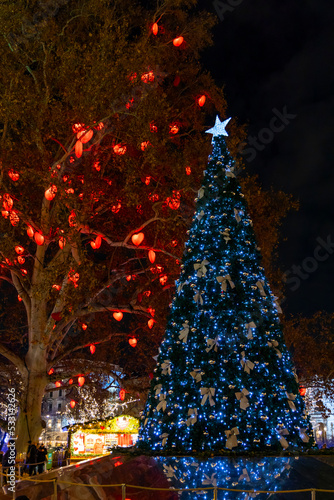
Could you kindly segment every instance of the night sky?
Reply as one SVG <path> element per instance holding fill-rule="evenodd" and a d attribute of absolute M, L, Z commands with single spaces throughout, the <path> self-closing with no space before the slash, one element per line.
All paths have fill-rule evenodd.
<path fill-rule="evenodd" d="M 300 201 L 300 211 L 290 214 L 281 232 L 287 239 L 279 248 L 280 268 L 287 273 L 286 301 L 283 306 L 286 312 L 310 315 L 318 310 L 334 311 L 334 212 L 333 201 L 334 175 L 333 162 L 334 86 L 334 8 L 332 0 L 205 0 L 199 3 L 217 16 L 218 22 L 214 32 L 215 46 L 205 53 L 204 62 L 218 83 L 225 86 L 225 94 L 228 104 L 228 116 L 237 117 L 239 124 L 246 124 L 249 137 L 243 152 L 245 163 L 249 172 L 258 174 L 261 182 L 266 187 L 273 187 L 292 194 Z M 330 244 L 321 246 L 319 238 Z"/>

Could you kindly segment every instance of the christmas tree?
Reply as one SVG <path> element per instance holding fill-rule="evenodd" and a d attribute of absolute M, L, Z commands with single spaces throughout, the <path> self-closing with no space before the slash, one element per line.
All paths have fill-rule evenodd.
<path fill-rule="evenodd" d="M 289 353 L 286 349 L 278 314 L 279 307 L 266 279 L 247 206 L 235 175 L 235 163 L 227 148 L 225 141 L 227 120 L 221 123 L 217 116 L 215 127 L 207 131 L 212 134 L 213 149 L 204 178 L 203 184 L 198 193 L 196 209 L 185 250 L 183 260 L 164 340 L 161 346 L 151 388 L 142 419 L 139 441 L 139 448 L 153 452 L 192 453 L 208 450 L 215 451 L 233 450 L 242 453 L 250 451 L 276 451 L 310 448 L 313 442 L 310 425 L 303 400 L 298 391 L 298 382 Z"/>

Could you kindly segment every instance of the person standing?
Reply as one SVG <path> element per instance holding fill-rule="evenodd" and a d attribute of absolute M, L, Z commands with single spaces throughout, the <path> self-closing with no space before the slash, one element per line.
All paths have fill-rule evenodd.
<path fill-rule="evenodd" d="M 37 452 L 37 466 L 38 472 L 39 474 L 43 472 L 44 470 L 45 463 L 46 459 L 46 454 L 47 456 L 46 450 L 43 444 L 41 444 L 38 449 Z"/>
<path fill-rule="evenodd" d="M 30 443 L 28 447 L 26 462 L 29 466 L 29 476 L 37 474 L 36 473 L 36 468 L 37 452 L 37 448 L 35 443 Z"/>

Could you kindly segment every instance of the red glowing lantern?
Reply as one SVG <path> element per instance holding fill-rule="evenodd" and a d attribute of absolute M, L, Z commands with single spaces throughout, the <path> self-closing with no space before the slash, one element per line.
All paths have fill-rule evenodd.
<path fill-rule="evenodd" d="M 305 396 L 306 395 L 306 391 L 307 391 L 306 387 L 302 386 L 299 387 L 299 392 L 301 396 Z"/>
<path fill-rule="evenodd" d="M 201 95 L 197 100 L 198 104 L 200 107 L 204 106 L 204 105 L 206 101 L 206 97 L 205 95 Z"/>
<path fill-rule="evenodd" d="M 59 239 L 59 243 L 58 241 L 60 249 L 63 249 L 66 244 L 66 240 L 65 237 L 60 237 Z"/>
<path fill-rule="evenodd" d="M 188 166 L 186 168 L 186 174 L 189 175 L 191 174 L 191 168 L 192 167 Z"/>
<path fill-rule="evenodd" d="M 13 200 L 9 194 L 7 193 L 6 192 L 3 196 L 3 207 L 6 211 L 10 211 L 12 209 L 13 205 Z"/>
<path fill-rule="evenodd" d="M 126 391 L 124 389 L 120 389 L 119 394 L 119 398 L 123 401 L 125 398 Z"/>
<path fill-rule="evenodd" d="M 115 311 L 113 314 L 114 319 L 117 321 L 121 321 L 123 317 L 123 313 L 120 311 Z"/>
<path fill-rule="evenodd" d="M 19 222 L 19 217 L 16 211 L 14 210 L 12 211 L 11 211 L 9 215 L 10 223 L 14 226 L 16 226 Z"/>
<path fill-rule="evenodd" d="M 94 354 L 96 349 L 95 345 L 93 344 L 90 345 L 90 350 L 91 354 Z"/>
<path fill-rule="evenodd" d="M 85 381 L 85 378 L 83 376 L 79 376 L 78 379 L 78 384 L 80 387 L 84 385 Z"/>
<path fill-rule="evenodd" d="M 173 86 L 177 87 L 179 84 L 181 80 L 180 76 L 178 75 L 176 75 L 173 83 Z"/>
<path fill-rule="evenodd" d="M 145 73 L 141 76 L 141 80 L 145 83 L 149 83 L 153 82 L 155 77 L 154 78 L 154 73 L 152 70 L 147 73 Z"/>
<path fill-rule="evenodd" d="M 116 144 L 113 148 L 114 153 L 119 155 L 123 155 L 125 154 L 127 149 L 126 145 Z"/>
<path fill-rule="evenodd" d="M 151 330 L 153 328 L 155 321 L 155 320 L 151 318 L 151 319 L 148 320 L 148 326 Z"/>
<path fill-rule="evenodd" d="M 52 375 L 54 373 L 54 369 L 52 368 L 48 371 L 48 375 Z"/>
<path fill-rule="evenodd" d="M 55 285 L 52 285 L 52 288 L 57 290 L 58 292 L 61 288 L 61 286 L 57 284 L 53 284 Z"/>
<path fill-rule="evenodd" d="M 22 256 L 18 256 L 18 260 L 17 258 L 19 264 L 21 265 L 25 263 L 25 258 Z"/>
<path fill-rule="evenodd" d="M 177 47 L 181 46 L 184 41 L 184 38 L 181 36 L 176 38 L 173 40 L 173 44 L 176 48 Z"/>
<path fill-rule="evenodd" d="M 158 33 L 159 28 L 157 23 L 154 23 L 152 26 L 152 32 L 154 36 L 155 34 L 155 37 Z"/>
<path fill-rule="evenodd" d="M 74 400 L 71 400 L 70 403 L 71 408 L 73 409 L 75 407 L 76 403 Z"/>
<path fill-rule="evenodd" d="M 93 130 L 90 130 L 86 131 L 84 130 L 77 133 L 77 139 L 81 141 L 84 144 L 90 141 L 93 136 Z"/>
<path fill-rule="evenodd" d="M 155 254 L 154 250 L 149 250 L 148 254 L 149 260 L 152 263 L 154 263 L 156 258 L 156 252 Z"/>
<path fill-rule="evenodd" d="M 57 321 L 61 321 L 62 317 L 61 318 L 61 314 L 60 312 L 56 312 L 51 314 L 52 319 L 54 319 L 54 321 L 59 322 Z"/>
<path fill-rule="evenodd" d="M 46 190 L 44 194 L 45 198 L 49 201 L 52 201 L 56 195 L 57 189 L 57 187 L 55 185 L 51 185 L 49 189 Z"/>
<path fill-rule="evenodd" d="M 9 170 L 8 174 L 12 181 L 13 180 L 14 182 L 18 180 L 20 176 L 19 173 L 13 170 Z"/>
<path fill-rule="evenodd" d="M 135 347 L 136 347 L 137 343 L 137 339 L 133 337 L 131 338 L 130 338 L 128 342 L 129 342 L 130 346 Z"/>
<path fill-rule="evenodd" d="M 160 283 L 162 286 L 166 284 L 168 277 L 168 276 L 164 274 L 165 275 L 161 275 L 159 278 Z"/>
<path fill-rule="evenodd" d="M 145 141 L 141 143 L 141 150 L 144 151 L 150 144 L 150 142 L 149 141 Z"/>
<path fill-rule="evenodd" d="M 70 379 L 69 380 L 68 382 L 70 386 L 71 385 L 73 384 L 73 379 L 72 378 Z"/>
<path fill-rule="evenodd" d="M 121 208 L 122 204 L 121 206 L 121 203 L 119 199 L 117 202 L 117 205 L 113 205 L 111 210 L 112 210 L 113 213 L 118 213 Z"/>
<path fill-rule="evenodd" d="M 31 238 L 33 238 L 34 234 L 34 228 L 33 230 L 32 226 L 29 225 L 27 231 L 27 235 Z"/>
<path fill-rule="evenodd" d="M 157 126 L 153 123 L 155 122 L 151 122 L 150 125 L 150 130 L 152 133 L 156 133 L 158 131 Z"/>
<path fill-rule="evenodd" d="M 21 246 L 15 246 L 15 250 L 18 255 L 22 255 L 24 252 L 24 248 Z"/>
<path fill-rule="evenodd" d="M 56 381 L 55 384 L 55 385 L 57 388 L 61 387 L 61 382 L 60 381 Z"/>
<path fill-rule="evenodd" d="M 68 274 L 68 278 L 74 285 L 74 287 L 76 287 L 78 286 L 77 283 L 80 277 L 79 273 L 76 272 L 72 269 L 71 269 Z"/>
<path fill-rule="evenodd" d="M 81 326 L 83 330 L 86 330 L 87 328 L 87 324 L 83 323 L 82 322 Z"/>
<path fill-rule="evenodd" d="M 101 236 L 97 236 L 95 240 L 91 242 L 90 241 L 91 246 L 93 249 L 97 249 L 100 248 L 102 240 Z"/>
<path fill-rule="evenodd" d="M 77 158 L 80 158 L 82 156 L 83 150 L 83 145 L 81 141 L 79 140 L 78 139 L 75 145 L 75 154 Z"/>
<path fill-rule="evenodd" d="M 179 126 L 175 123 L 176 124 L 171 124 L 169 127 L 170 134 L 174 135 L 178 133 L 179 131 Z"/>
<path fill-rule="evenodd" d="M 35 243 L 36 241 L 37 245 L 42 246 L 44 243 L 45 239 L 43 235 L 41 233 L 37 232 L 34 235 Z"/>
<path fill-rule="evenodd" d="M 18 295 L 18 299 L 21 303 L 22 299 L 20 296 L 21 295 Z"/>
<path fill-rule="evenodd" d="M 101 166 L 99 161 L 97 161 L 93 163 L 93 168 L 97 171 L 99 172 L 101 170 Z"/>
<path fill-rule="evenodd" d="M 140 232 L 142 233 L 137 233 L 132 236 L 132 238 L 131 238 L 134 245 L 139 246 L 142 242 L 144 239 L 144 233 Z"/>
<path fill-rule="evenodd" d="M 126 275 L 126 280 L 129 281 L 133 278 L 131 277 L 133 276 L 129 275 L 127 277 Z"/>
<path fill-rule="evenodd" d="M 79 132 L 84 129 L 84 127 L 85 125 L 81 123 L 75 123 L 77 124 L 73 124 L 72 127 L 73 133 L 75 133 L 75 134 Z"/>
<path fill-rule="evenodd" d="M 72 210 L 68 218 L 69 224 L 71 227 L 75 227 L 76 225 L 76 214 L 74 210 Z"/>

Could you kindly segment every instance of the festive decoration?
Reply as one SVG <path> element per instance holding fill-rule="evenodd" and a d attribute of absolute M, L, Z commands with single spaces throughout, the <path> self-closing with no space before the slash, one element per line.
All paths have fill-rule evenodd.
<path fill-rule="evenodd" d="M 79 376 L 78 379 L 78 384 L 80 387 L 84 385 L 85 381 L 85 378 L 83 376 Z"/>
<path fill-rule="evenodd" d="M 24 248 L 21 246 L 17 246 L 16 245 L 15 250 L 18 255 L 22 255 L 24 252 Z"/>
<path fill-rule="evenodd" d="M 133 337 L 131 338 L 129 338 L 129 339 L 128 343 L 129 341 L 130 346 L 135 347 L 136 347 L 137 343 L 137 339 Z"/>
<path fill-rule="evenodd" d="M 61 382 L 60 381 L 56 381 L 55 384 L 55 385 L 57 388 L 61 387 Z"/>
<path fill-rule="evenodd" d="M 235 450 L 239 452 L 306 448 L 312 446 L 312 440 L 306 441 L 312 432 L 303 401 L 298 392 L 298 387 L 290 357 L 285 346 L 274 297 L 266 280 L 246 203 L 235 176 L 234 162 L 227 149 L 224 138 L 229 119 L 221 122 L 217 116 L 215 127 L 207 131 L 213 134 L 213 149 L 202 186 L 198 193 L 196 210 L 186 246 L 179 280 L 176 286 L 177 294 L 173 301 L 164 341 L 161 346 L 149 395 L 142 419 L 139 441 L 139 447 L 157 452 L 162 451 L 185 453 L 204 450 Z M 207 481 L 213 482 L 209 473 Z"/>
<path fill-rule="evenodd" d="M 181 36 L 179 37 L 178 37 L 173 40 L 173 44 L 175 47 L 179 47 L 184 42 L 184 38 Z"/>
<path fill-rule="evenodd" d="M 71 400 L 70 403 L 71 408 L 73 409 L 75 407 L 76 403 L 74 400 Z"/>
<path fill-rule="evenodd" d="M 158 29 L 159 31 L 158 25 L 157 23 L 153 23 L 152 28 L 152 33 L 156 36 L 158 33 Z"/>
<path fill-rule="evenodd" d="M 299 387 L 299 392 L 301 396 L 305 396 L 307 391 L 306 387 L 302 386 Z"/>
<path fill-rule="evenodd" d="M 197 101 L 200 107 L 203 107 L 206 101 L 206 97 L 207 96 L 203 95 L 199 97 Z"/>
<path fill-rule="evenodd" d="M 96 346 L 93 344 L 90 345 L 90 350 L 91 354 L 94 354 L 96 350 Z"/>
<path fill-rule="evenodd" d="M 123 313 L 121 311 L 117 311 L 113 313 L 113 316 L 116 321 L 121 321 L 123 317 Z"/>
<path fill-rule="evenodd" d="M 148 254 L 149 260 L 152 263 L 154 263 L 156 258 L 156 254 L 153 250 L 149 250 Z"/>
<path fill-rule="evenodd" d="M 34 232 L 34 236 L 35 242 L 38 244 L 36 245 L 42 246 L 44 243 L 45 239 L 43 235 L 41 233 L 37 232 L 35 234 Z"/>
<path fill-rule="evenodd" d="M 53 200 L 56 195 L 57 191 L 57 187 L 54 185 L 51 186 L 46 190 L 44 194 L 45 198 L 49 201 Z"/>
<path fill-rule="evenodd" d="M 119 397 L 122 402 L 125 398 L 126 391 L 124 389 L 120 389 L 119 393 Z"/>
<path fill-rule="evenodd" d="M 144 239 L 144 233 L 140 232 L 142 233 L 137 233 L 133 235 L 131 239 L 134 245 L 139 246 L 142 242 Z"/>

